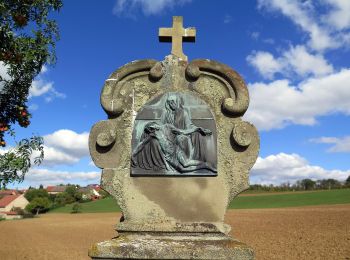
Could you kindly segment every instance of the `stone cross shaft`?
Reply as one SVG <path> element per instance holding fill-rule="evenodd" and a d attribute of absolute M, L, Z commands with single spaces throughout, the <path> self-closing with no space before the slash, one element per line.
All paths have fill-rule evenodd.
<path fill-rule="evenodd" d="M 183 53 L 182 46 L 182 42 L 195 42 L 196 33 L 196 29 L 194 27 L 184 28 L 183 27 L 183 17 L 181 16 L 174 16 L 173 19 L 173 27 L 171 28 L 159 28 L 159 41 L 162 42 L 172 42 L 172 49 L 171 53 L 176 56 L 182 59 L 183 60 L 187 60 L 187 56 Z"/>

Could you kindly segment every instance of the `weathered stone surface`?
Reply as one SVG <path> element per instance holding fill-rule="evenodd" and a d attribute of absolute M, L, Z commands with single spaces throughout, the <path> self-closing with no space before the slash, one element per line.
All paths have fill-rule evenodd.
<path fill-rule="evenodd" d="M 252 249 L 236 240 L 221 234 L 211 234 L 207 235 L 199 234 L 191 234 L 175 235 L 170 233 L 156 234 L 152 233 L 146 234 L 142 234 L 122 233 L 117 238 L 96 244 L 90 249 L 89 254 L 92 259 L 212 259 L 230 259 L 249 260 L 254 259 L 254 254 Z"/>
<path fill-rule="evenodd" d="M 97 123 L 91 130 L 89 142 L 91 154 L 95 164 L 103 169 L 102 178 L 102 185 L 118 202 L 124 214 L 124 222 L 121 226 L 144 225 L 155 231 L 172 230 L 183 223 L 192 222 L 199 222 L 211 224 L 217 226 L 220 230 L 225 231 L 223 220 L 227 206 L 232 199 L 242 191 L 248 188 L 248 173 L 257 158 L 259 146 L 259 139 L 255 127 L 248 123 L 242 121 L 241 117 L 247 108 L 249 99 L 245 84 L 238 74 L 225 65 L 207 60 L 195 60 L 189 64 L 170 54 L 161 64 L 164 69 L 164 74 L 160 80 L 155 82 L 150 80 L 149 74 L 156 61 L 137 61 L 123 67 L 113 74 L 107 81 L 101 96 L 103 107 L 109 106 L 106 111 L 111 119 Z M 207 103 L 214 115 L 217 131 L 217 157 L 218 177 L 206 177 L 166 178 L 138 177 L 130 177 L 130 160 L 132 152 L 132 136 L 134 121 L 137 114 L 146 102 L 167 92 L 176 92 L 194 94 Z M 100 146 L 97 141 L 100 134 L 111 135 L 114 134 L 115 141 L 108 146 Z M 186 70 L 189 66 L 198 68 L 200 75 L 195 81 L 186 79 Z M 125 76 L 125 69 L 130 73 Z M 115 111 L 119 111 L 117 117 Z"/>
<path fill-rule="evenodd" d="M 228 66 L 214 61 L 202 59 L 192 61 L 188 63 L 186 58 L 179 55 L 168 55 L 164 61 L 147 60 L 135 61 L 125 65 L 110 75 L 106 81 L 101 94 L 101 104 L 109 119 L 96 123 L 91 130 L 89 140 L 89 149 L 94 163 L 102 169 L 101 186 L 116 199 L 123 213 L 123 217 L 116 228 L 120 235 L 115 239 L 95 244 L 88 254 L 95 259 L 249 259 L 253 259 L 253 252 L 251 248 L 227 236 L 231 228 L 223 222 L 226 210 L 233 198 L 249 187 L 249 171 L 257 159 L 259 148 L 259 137 L 255 127 L 241 118 L 248 108 L 249 102 L 248 90 L 242 78 Z M 143 109 L 155 100 L 159 100 L 168 93 L 175 93 L 176 96 L 193 98 L 199 104 L 203 104 L 210 113 L 209 122 L 196 124 L 207 129 L 215 136 L 213 148 L 209 153 L 213 155 L 215 168 L 211 177 L 200 175 L 187 175 L 169 176 L 170 175 L 148 177 L 147 174 L 132 175 L 131 160 L 136 147 L 141 142 L 141 138 L 135 138 L 134 127 L 138 125 L 138 120 L 144 120 L 153 113 L 152 120 L 157 120 L 161 112 L 149 111 Z M 160 126 L 152 125 L 150 129 L 143 127 L 141 131 L 158 131 Z M 193 115 L 197 113 L 194 108 Z"/>
<path fill-rule="evenodd" d="M 174 16 L 173 19 L 173 27 L 171 28 L 160 28 L 159 31 L 159 40 L 162 42 L 172 42 L 172 47 L 171 54 L 176 55 L 174 56 L 178 57 L 183 60 L 187 60 L 187 56 L 183 53 L 182 46 L 182 42 L 193 42 L 195 41 L 196 33 L 196 29 L 194 28 L 183 28 L 183 17 L 179 16 Z"/>

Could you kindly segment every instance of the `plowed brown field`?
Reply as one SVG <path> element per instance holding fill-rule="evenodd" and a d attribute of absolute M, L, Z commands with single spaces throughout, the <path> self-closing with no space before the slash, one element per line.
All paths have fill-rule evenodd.
<path fill-rule="evenodd" d="M 295 208 L 273 209 L 235 210 L 230 210 L 225 219 L 233 228 L 231 235 L 252 246 L 255 250 L 257 259 L 350 259 L 350 204 L 342 205 Z M 10 259 L 88 259 L 87 250 L 92 243 L 109 239 L 115 235 L 113 227 L 119 218 L 120 214 L 113 213 L 93 214 L 46 214 L 39 218 L 13 221 L 0 221 L 0 260 Z"/>

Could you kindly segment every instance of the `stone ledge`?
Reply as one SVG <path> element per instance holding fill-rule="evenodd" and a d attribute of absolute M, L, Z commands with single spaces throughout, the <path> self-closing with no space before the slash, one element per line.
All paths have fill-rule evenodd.
<path fill-rule="evenodd" d="M 150 233 L 160 232 L 164 233 L 164 232 L 187 233 L 221 233 L 228 234 L 232 228 L 228 225 L 223 223 L 217 222 L 211 222 L 213 223 L 205 222 L 182 223 L 172 222 L 168 221 L 159 223 L 160 222 L 146 223 L 138 223 L 126 221 L 117 223 L 116 228 L 117 232 L 152 232 Z"/>
<path fill-rule="evenodd" d="M 93 259 L 229 259 L 250 260 L 254 259 L 254 253 L 252 249 L 245 244 L 223 234 L 186 234 L 180 233 L 174 234 L 166 233 L 164 234 L 158 233 L 138 232 L 136 233 L 120 233 L 119 236 L 111 240 L 94 244 L 89 251 L 89 256 Z"/>

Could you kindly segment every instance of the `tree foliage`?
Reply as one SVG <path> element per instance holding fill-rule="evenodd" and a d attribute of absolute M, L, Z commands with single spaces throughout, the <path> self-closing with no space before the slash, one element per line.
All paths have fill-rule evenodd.
<path fill-rule="evenodd" d="M 37 214 L 48 211 L 50 209 L 51 205 L 51 203 L 49 199 L 47 198 L 38 197 L 34 199 L 26 206 L 26 210 L 33 213 Z"/>
<path fill-rule="evenodd" d="M 306 179 L 299 180 L 292 184 L 288 182 L 279 184 L 280 185 L 271 185 L 273 184 L 267 185 L 256 184 L 250 185 L 249 191 L 250 190 L 263 191 L 269 192 L 270 191 L 290 191 L 313 190 L 337 189 L 350 187 L 350 175 L 344 183 L 343 183 L 335 179 L 325 179 L 317 180 L 315 181 L 308 178 Z"/>
<path fill-rule="evenodd" d="M 21 127 L 26 127 L 30 124 L 29 119 L 31 116 L 27 109 L 27 105 L 29 90 L 34 79 L 40 72 L 44 64 L 48 62 L 55 63 L 55 43 L 59 37 L 57 24 L 54 20 L 49 18 L 50 11 L 58 11 L 62 6 L 62 0 L 0 0 L 0 66 L 4 67 L 7 71 L 4 76 L 0 74 L 0 145 L 5 147 L 4 133 L 12 130 L 12 125 L 18 123 Z"/>
<path fill-rule="evenodd" d="M 82 200 L 82 194 L 75 185 L 68 185 L 66 189 L 65 190 L 66 193 L 71 197 L 73 201 L 78 201 Z"/>
<path fill-rule="evenodd" d="M 349 175 L 345 182 L 345 185 L 350 187 L 350 175 Z"/>
<path fill-rule="evenodd" d="M 311 190 L 315 188 L 316 182 L 310 179 L 304 179 L 300 181 L 300 183 L 301 187 L 305 190 Z"/>
<path fill-rule="evenodd" d="M 27 105 L 29 90 L 35 77 L 40 73 L 44 64 L 49 63 L 53 64 L 56 60 L 55 53 L 55 43 L 59 38 L 58 28 L 55 20 L 49 18 L 50 12 L 59 11 L 62 6 L 62 0 L 0 0 L 0 70 L 6 72 L 0 73 L 0 146 L 5 147 L 6 143 L 4 137 L 6 132 L 14 136 L 14 130 L 13 126 L 18 123 L 22 127 L 27 127 L 30 123 L 31 114 L 28 112 Z M 31 156 L 34 150 L 39 151 L 39 156 L 34 159 L 34 164 L 40 164 L 43 159 L 43 141 L 41 137 L 33 136 L 32 138 L 24 139 L 18 143 L 16 147 L 5 153 L 0 156 L 0 188 L 11 182 L 22 181 L 26 173 L 31 166 Z"/>
<path fill-rule="evenodd" d="M 54 206 L 59 207 L 59 206 L 63 206 L 67 204 L 70 204 L 74 202 L 78 202 L 82 201 L 82 193 L 78 190 L 77 186 L 73 185 L 67 185 L 65 191 L 56 195 L 54 201 Z"/>
<path fill-rule="evenodd" d="M 341 187 L 341 183 L 337 180 L 333 179 L 322 179 L 324 180 L 319 180 L 317 183 L 318 186 L 322 189 L 332 189 Z"/>
<path fill-rule="evenodd" d="M 42 137 L 33 137 L 29 139 L 24 139 L 20 141 L 16 147 L 3 154 L 0 154 L 0 188 L 5 187 L 9 183 L 17 181 L 20 182 L 24 180 L 25 173 L 27 173 L 30 168 L 32 164 L 32 156 L 34 151 L 38 151 L 39 153 L 36 157 L 35 155 L 33 162 L 38 165 L 42 162 L 44 153 L 43 148 L 43 141 Z"/>
<path fill-rule="evenodd" d="M 40 189 L 40 188 L 38 189 L 30 189 L 26 192 L 24 196 L 25 196 L 26 199 L 30 202 L 36 198 L 40 197 L 41 198 L 49 198 L 49 194 L 48 193 L 45 189 Z"/>

